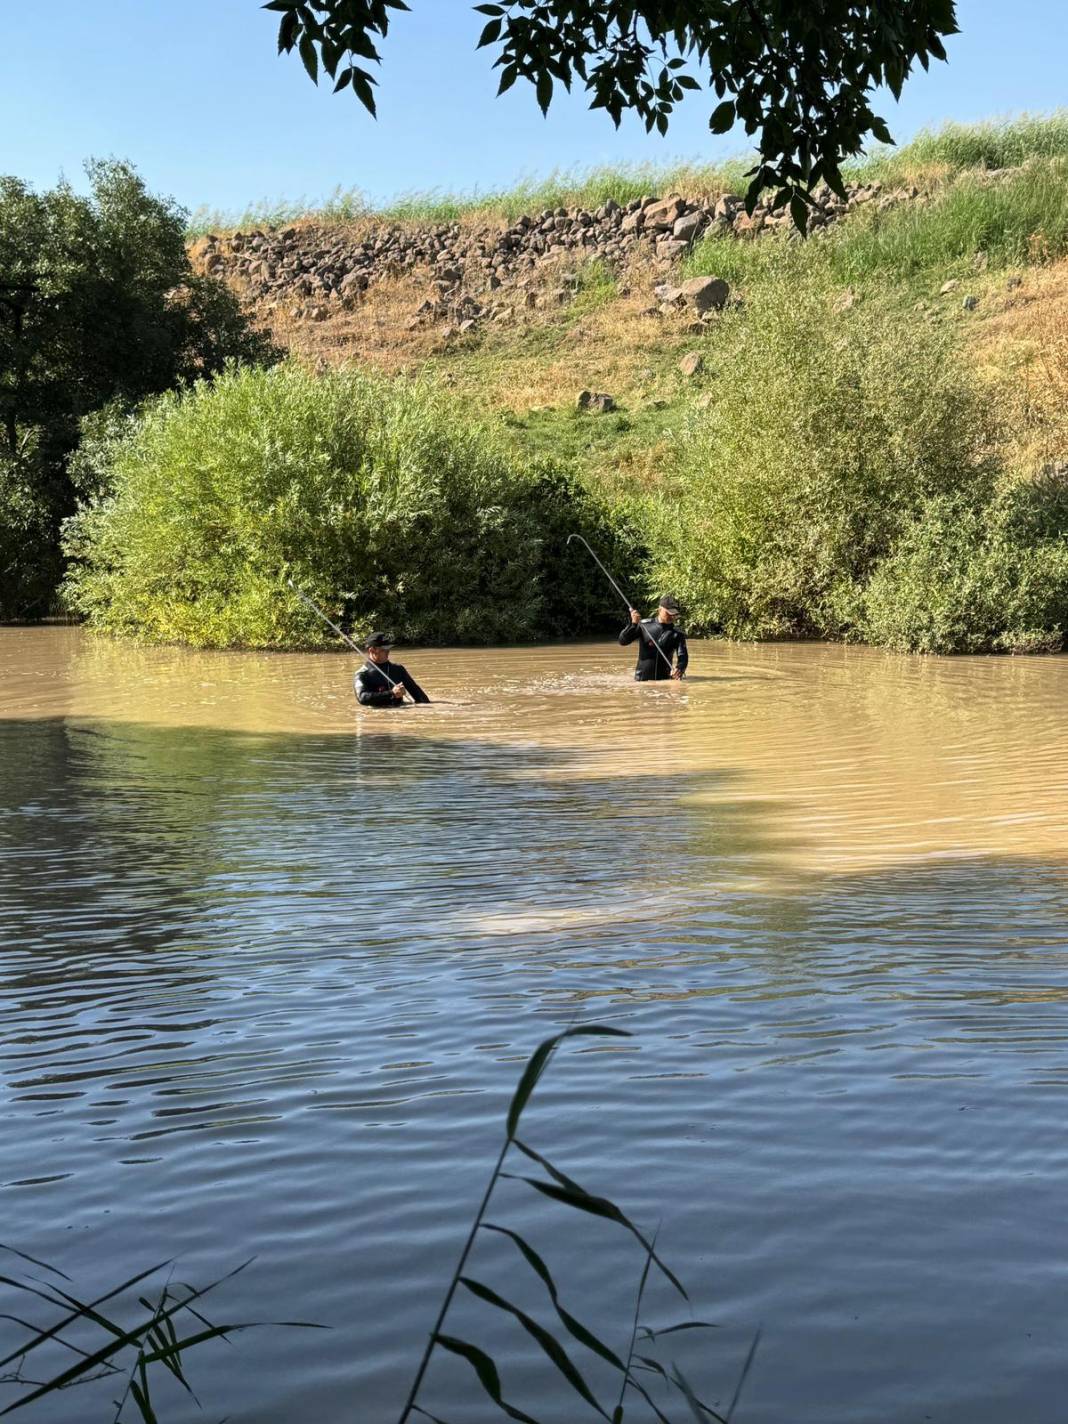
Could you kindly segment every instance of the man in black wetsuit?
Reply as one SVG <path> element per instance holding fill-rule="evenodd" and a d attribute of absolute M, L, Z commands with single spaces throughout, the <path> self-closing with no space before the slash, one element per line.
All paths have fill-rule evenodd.
<path fill-rule="evenodd" d="M 427 704 L 431 700 L 402 665 L 389 661 L 389 653 L 394 644 L 385 633 L 377 632 L 370 635 L 364 644 L 368 660 L 354 675 L 354 690 L 358 701 L 362 706 L 377 707 L 392 707 L 402 704 L 406 690 L 416 704 Z"/>
<path fill-rule="evenodd" d="M 638 659 L 634 676 L 636 681 L 680 679 L 685 675 L 688 662 L 688 653 L 685 634 L 675 621 L 679 613 L 679 606 L 674 598 L 666 594 L 660 598 L 657 617 L 643 620 L 638 609 L 630 609 L 631 621 L 619 635 L 619 643 L 624 647 L 638 639 Z"/>

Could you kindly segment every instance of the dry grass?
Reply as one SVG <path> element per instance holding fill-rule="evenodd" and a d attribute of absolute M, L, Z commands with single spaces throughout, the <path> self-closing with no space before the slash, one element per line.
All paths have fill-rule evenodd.
<path fill-rule="evenodd" d="M 500 322 L 489 321 L 472 334 L 443 341 L 442 322 L 410 326 L 420 305 L 433 293 L 428 269 L 374 283 L 358 307 L 348 311 L 332 306 L 326 320 L 294 319 L 283 309 L 265 315 L 274 338 L 305 361 L 335 365 L 354 360 L 391 374 L 410 374 L 432 365 L 443 382 L 480 400 L 490 408 L 515 414 L 572 404 L 582 388 L 608 392 L 622 405 L 638 405 L 675 396 L 679 378 L 669 379 L 663 368 L 672 356 L 705 338 L 687 334 L 687 319 L 681 315 L 648 315 L 656 303 L 652 288 L 665 274 L 653 262 L 637 259 L 600 298 L 588 303 L 583 294 L 563 305 L 553 297 L 568 262 L 540 270 L 526 288 L 493 294 L 509 314 Z M 525 291 L 533 291 L 537 304 L 531 309 L 522 304 Z"/>
<path fill-rule="evenodd" d="M 1031 473 L 1048 464 L 1068 460 L 1068 258 L 1051 265 L 1022 269 L 1010 290 L 1000 278 L 998 292 L 990 298 L 986 318 L 977 325 L 971 343 L 981 374 L 991 385 L 1002 408 L 1006 430 L 1016 465 Z"/>

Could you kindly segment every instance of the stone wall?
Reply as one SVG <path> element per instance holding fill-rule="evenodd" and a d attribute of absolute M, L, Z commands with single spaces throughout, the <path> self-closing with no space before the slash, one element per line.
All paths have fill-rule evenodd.
<path fill-rule="evenodd" d="M 749 216 L 739 195 L 727 194 L 694 202 L 675 195 L 637 199 L 624 206 L 610 200 L 597 210 L 558 207 L 508 223 L 470 221 L 433 225 L 373 223 L 349 226 L 306 223 L 281 228 L 204 236 L 192 245 L 193 264 L 236 285 L 247 298 L 269 310 L 281 308 L 293 319 L 325 320 L 339 307 L 354 307 L 373 283 L 422 269 L 430 292 L 415 321 L 450 321 L 460 330 L 511 314 L 515 304 L 531 306 L 544 299 L 567 300 L 570 276 L 565 272 L 556 291 L 546 293 L 545 275 L 554 268 L 576 270 L 595 257 L 616 268 L 643 254 L 669 270 L 701 238 L 716 233 L 750 240 L 762 232 L 790 227 L 788 213 L 772 209 L 770 194 Z M 848 188 L 846 202 L 824 189 L 816 193 L 809 224 L 814 231 L 829 226 L 857 206 L 872 204 L 882 207 L 919 196 L 916 188 L 888 190 L 876 182 Z"/>

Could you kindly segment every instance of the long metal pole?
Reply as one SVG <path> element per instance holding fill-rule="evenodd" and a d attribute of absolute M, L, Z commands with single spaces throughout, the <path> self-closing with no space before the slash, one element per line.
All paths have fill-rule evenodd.
<path fill-rule="evenodd" d="M 364 666 L 374 668 L 389 684 L 392 689 L 400 685 L 387 674 L 380 665 L 368 662 L 365 652 L 339 627 L 306 595 L 293 583 L 292 579 L 287 579 L 288 584 L 301 600 L 316 613 L 319 618 L 339 637 L 364 659 Z"/>
<path fill-rule="evenodd" d="M 567 543 L 577 540 L 584 545 L 588 552 L 626 606 L 630 612 L 634 606 L 611 574 L 582 535 L 574 533 L 568 536 Z M 638 627 L 648 642 L 657 652 L 668 667 L 669 673 L 673 671 L 672 663 L 657 641 L 644 628 L 640 621 Z"/>

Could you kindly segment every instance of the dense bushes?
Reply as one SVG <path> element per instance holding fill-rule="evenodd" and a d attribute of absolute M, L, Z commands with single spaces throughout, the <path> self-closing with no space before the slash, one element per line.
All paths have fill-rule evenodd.
<path fill-rule="evenodd" d="M 55 542 L 55 532 L 46 501 L 41 496 L 41 468 L 33 441 L 26 441 L 13 457 L 0 451 L 0 619 L 9 621 L 40 616 L 46 612 L 58 577 L 60 565 Z"/>
<path fill-rule="evenodd" d="M 876 570 L 862 597 L 858 632 L 867 641 L 907 650 L 938 653 L 1002 651 L 1017 652 L 1060 651 L 1068 625 L 1068 484 L 1057 475 L 1035 481 L 1009 484 L 987 501 L 940 496 L 923 505 L 904 530 L 892 553 Z"/>
<path fill-rule="evenodd" d="M 694 417 L 683 454 L 684 480 L 660 506 L 657 579 L 675 587 L 697 623 L 739 637 L 846 636 L 857 622 L 857 593 L 919 508 L 933 495 L 990 492 L 992 476 L 985 456 L 990 437 L 983 405 L 945 341 L 923 325 L 895 319 L 885 303 L 865 302 L 849 308 L 818 282 L 763 285 L 746 312 L 736 317 L 730 346 L 718 371 L 715 400 Z"/>
<path fill-rule="evenodd" d="M 379 379 L 349 371 L 315 376 L 294 366 L 229 372 L 213 385 L 198 383 L 187 395 L 163 397 L 149 408 L 131 433 L 104 444 L 113 492 L 90 503 L 68 528 L 68 552 L 77 561 L 68 582 L 69 599 L 97 628 L 212 647 L 319 645 L 324 632 L 286 584 L 289 577 L 337 615 L 344 601 L 360 627 L 386 626 L 412 642 L 490 642 L 573 632 L 604 599 L 587 565 L 566 558 L 566 533 L 578 528 L 603 547 L 614 544 L 604 513 L 570 477 L 547 465 L 525 472 L 491 438 L 423 384 Z"/>
<path fill-rule="evenodd" d="M 737 327 L 718 376 L 716 400 L 695 418 L 684 448 L 684 480 L 654 507 L 657 580 L 676 588 L 697 626 L 745 638 L 808 636 L 851 639 L 926 652 L 1039 651 L 1060 648 L 1068 622 L 1068 488 L 1058 474 L 1035 481 L 1009 477 L 997 464 L 998 445 L 987 407 L 953 346 L 921 321 L 895 314 L 891 304 L 871 301 L 849 308 L 817 281 L 763 286 Z"/>

